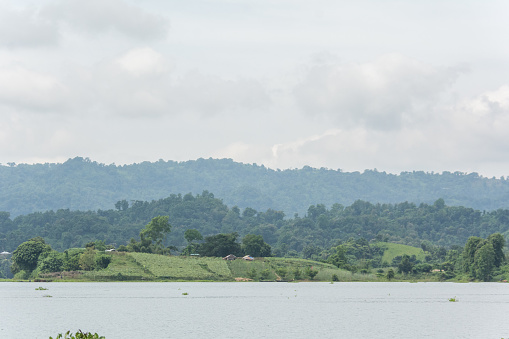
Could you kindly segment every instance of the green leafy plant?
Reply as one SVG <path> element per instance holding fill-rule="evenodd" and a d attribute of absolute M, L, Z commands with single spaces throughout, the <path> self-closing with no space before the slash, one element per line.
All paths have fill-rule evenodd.
<path fill-rule="evenodd" d="M 39 287 L 35 288 L 35 290 L 49 290 L 46 288 L 42 287 Z"/>
<path fill-rule="evenodd" d="M 452 298 L 447 299 L 450 301 L 448 302 L 458 302 L 459 301 L 456 297 L 456 296 Z"/>
<path fill-rule="evenodd" d="M 69 331 L 68 331 L 64 334 L 59 334 L 54 338 L 50 336 L 49 339 L 105 339 L 105 337 L 104 336 L 100 336 L 96 333 L 93 334 L 88 332 L 83 332 L 80 330 L 74 334 Z"/>

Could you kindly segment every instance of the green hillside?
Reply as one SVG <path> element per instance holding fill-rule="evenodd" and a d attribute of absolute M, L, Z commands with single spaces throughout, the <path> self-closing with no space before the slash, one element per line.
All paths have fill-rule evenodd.
<path fill-rule="evenodd" d="M 426 173 L 421 171 L 405 172 L 395 175 L 368 169 L 361 173 L 322 168 L 318 169 L 306 166 L 301 169 L 276 170 L 253 164 L 242 164 L 229 159 L 201 159 L 183 162 L 169 161 L 147 162 L 120 166 L 102 164 L 78 157 L 59 164 L 36 164 L 0 165 L 0 211 L 9 212 L 12 217 L 38 211 L 65 209 L 86 211 L 112 209 L 117 201 L 150 201 L 167 197 L 172 194 L 200 193 L 205 190 L 213 192 L 229 206 L 250 207 L 259 210 L 272 209 L 282 211 L 287 215 L 304 214 L 311 204 L 324 204 L 330 206 L 335 203 L 348 205 L 359 199 L 373 203 L 398 203 L 406 201 L 417 204 L 433 202 L 442 197 L 449 206 L 463 206 L 483 210 L 495 210 L 499 208 L 509 208 L 509 181 L 504 179 L 486 178 L 474 173 L 467 174 L 458 172 Z"/>
<path fill-rule="evenodd" d="M 73 272 L 64 272 L 40 274 L 41 279 L 58 281 L 59 280 L 125 281 L 240 281 L 247 280 L 262 281 L 271 281 L 282 280 L 286 281 L 299 280 L 310 280 L 306 273 L 306 269 L 311 269 L 318 272 L 312 281 L 331 281 L 334 274 L 341 281 L 375 281 L 380 280 L 375 275 L 354 273 L 338 268 L 333 265 L 310 260 L 287 258 L 256 258 L 253 262 L 240 259 L 232 261 L 227 261 L 220 258 L 167 256 L 154 254 L 138 253 L 126 253 L 120 252 L 112 254 L 112 261 L 106 269 L 79 273 Z M 296 278 L 296 271 L 301 276 Z M 266 276 L 262 277 L 263 270 Z"/>
<path fill-rule="evenodd" d="M 382 257 L 382 261 L 390 265 L 392 263 L 393 259 L 399 256 L 407 255 L 410 256 L 415 255 L 417 260 L 424 262 L 425 260 L 425 253 L 422 249 L 406 245 L 391 243 L 380 243 L 385 249 L 384 253 Z"/>

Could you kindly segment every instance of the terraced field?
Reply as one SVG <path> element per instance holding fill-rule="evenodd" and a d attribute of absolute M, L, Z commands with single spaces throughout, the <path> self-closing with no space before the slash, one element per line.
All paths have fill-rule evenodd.
<path fill-rule="evenodd" d="M 145 280 L 172 281 L 220 281 L 253 280 L 258 281 L 295 280 L 295 271 L 299 271 L 301 276 L 298 280 L 309 280 L 305 273 L 309 267 L 318 272 L 313 281 L 331 281 L 334 274 L 338 277 L 340 281 L 373 281 L 378 279 L 375 275 L 367 274 L 353 274 L 329 264 L 309 260 L 293 258 L 257 258 L 253 261 L 247 261 L 240 259 L 232 261 L 225 261 L 220 258 L 198 257 L 170 256 L 142 253 L 129 253 L 121 252 L 111 254 L 112 260 L 110 264 L 106 269 L 84 272 L 75 280 L 110 281 L 141 281 Z"/>
<path fill-rule="evenodd" d="M 171 280 L 231 280 L 233 278 L 226 262 L 220 258 L 201 258 L 157 255 L 144 253 L 128 253 L 139 265 L 153 274 L 157 278 Z"/>

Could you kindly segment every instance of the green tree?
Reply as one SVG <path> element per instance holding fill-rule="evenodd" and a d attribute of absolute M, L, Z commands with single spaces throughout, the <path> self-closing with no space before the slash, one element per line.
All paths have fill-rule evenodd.
<path fill-rule="evenodd" d="M 342 245 L 338 245 L 340 246 L 336 246 L 335 251 L 327 260 L 327 262 L 332 264 L 338 267 L 339 268 L 343 268 L 347 267 L 347 263 L 346 250 L 344 246 Z"/>
<path fill-rule="evenodd" d="M 235 231 L 234 233 L 223 234 L 219 234 L 212 236 L 205 237 L 204 243 L 199 245 L 198 250 L 201 256 L 218 257 L 223 257 L 229 254 L 240 255 L 241 253 L 241 246 L 237 242 L 238 235 Z"/>
<path fill-rule="evenodd" d="M 305 273 L 312 281 L 318 273 L 318 271 L 317 270 L 313 270 L 311 267 L 307 267 L 305 271 Z"/>
<path fill-rule="evenodd" d="M 81 254 L 85 252 L 84 251 L 83 249 L 73 248 L 75 249 L 69 249 L 64 252 L 64 259 L 63 270 L 66 271 L 76 271 L 80 269 L 80 266 L 79 261 Z"/>
<path fill-rule="evenodd" d="M 184 234 L 184 237 L 189 244 L 193 242 L 194 241 L 199 241 L 203 240 L 203 236 L 202 235 L 198 230 L 194 229 L 187 229 Z"/>
<path fill-rule="evenodd" d="M 242 240 L 242 251 L 246 254 L 250 255 L 254 257 L 267 257 L 271 256 L 271 246 L 264 242 L 263 237 L 260 235 L 247 234 Z"/>
<path fill-rule="evenodd" d="M 478 249 L 482 246 L 484 240 L 482 238 L 478 237 L 470 237 L 467 241 L 462 254 L 463 264 L 463 271 L 470 274 L 472 270 L 473 267 L 475 254 Z"/>
<path fill-rule="evenodd" d="M 398 272 L 401 273 L 407 274 L 412 271 L 412 268 L 413 266 L 408 255 L 404 254 L 406 255 L 403 255 L 401 261 L 398 266 Z"/>
<path fill-rule="evenodd" d="M 38 263 L 39 257 L 43 253 L 51 251 L 51 247 L 45 243 L 44 239 L 40 237 L 36 237 L 38 238 L 33 238 L 19 245 L 15 251 L 14 251 L 11 259 L 13 263 L 11 270 L 14 274 L 19 271 L 23 270 L 27 272 L 32 272 L 36 268 Z"/>
<path fill-rule="evenodd" d="M 144 229 L 140 233 L 140 238 L 148 240 L 155 243 L 160 246 L 166 235 L 168 233 L 171 231 L 171 226 L 169 222 L 169 216 L 157 216 L 152 219 L 149 224 L 146 225 Z"/>
<path fill-rule="evenodd" d="M 64 260 L 64 254 L 60 253 L 56 251 L 52 251 L 41 261 L 40 259 L 40 271 L 43 272 L 56 272 L 61 271 L 63 270 Z"/>
<path fill-rule="evenodd" d="M 96 261 L 95 259 L 96 255 L 96 251 L 91 248 L 88 248 L 85 252 L 80 255 L 79 262 L 80 268 L 86 271 L 88 271 L 93 270 L 96 266 Z"/>
<path fill-rule="evenodd" d="M 128 209 L 129 208 L 129 204 L 127 200 L 120 200 L 122 201 L 117 201 L 117 203 L 115 203 L 115 208 L 120 211 L 123 211 Z"/>
<path fill-rule="evenodd" d="M 392 268 L 388 270 L 386 276 L 387 280 L 389 280 L 389 281 L 393 279 L 395 277 L 395 273 L 393 269 Z"/>
<path fill-rule="evenodd" d="M 500 265 L 504 262 L 505 258 L 505 256 L 503 250 L 505 244 L 505 240 L 503 236 L 499 233 L 495 233 L 490 235 L 487 240 L 492 244 L 494 251 L 495 258 L 494 259 L 494 263 L 495 267 L 500 267 Z"/>
<path fill-rule="evenodd" d="M 476 278 L 484 281 L 488 281 L 491 279 L 492 271 L 495 266 L 495 251 L 492 244 L 490 242 L 486 242 L 482 247 L 477 250 L 475 254 L 474 261 L 473 270 Z"/>
<path fill-rule="evenodd" d="M 99 269 L 102 269 L 107 268 L 111 261 L 111 255 L 101 254 L 99 255 L 97 255 L 95 259 L 95 267 Z"/>

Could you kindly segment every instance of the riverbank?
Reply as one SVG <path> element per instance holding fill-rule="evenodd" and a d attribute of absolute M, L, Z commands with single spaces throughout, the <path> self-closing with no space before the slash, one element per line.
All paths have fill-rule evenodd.
<path fill-rule="evenodd" d="M 381 282 L 386 281 L 427 282 L 449 281 L 458 282 L 469 282 L 465 277 L 457 276 L 449 276 L 442 272 L 430 272 L 417 275 L 410 274 L 406 275 L 398 274 L 396 269 L 391 267 L 367 270 L 360 272 L 353 272 L 338 268 L 333 265 L 316 261 L 296 258 L 283 258 L 273 257 L 255 258 L 251 261 L 241 259 L 231 260 L 225 260 L 221 258 L 174 256 L 140 253 L 118 252 L 110 254 L 112 260 L 107 267 L 103 269 L 88 271 L 71 271 L 40 273 L 30 279 L 24 280 L 14 280 L 6 279 L 2 281 L 64 282 L 113 281 L 137 281 L 186 282 L 199 281 L 203 282 L 220 281 L 225 282 L 274 281 L 289 282 L 293 281 L 340 282 Z M 391 279 L 388 273 L 391 269 L 396 274 Z"/>

